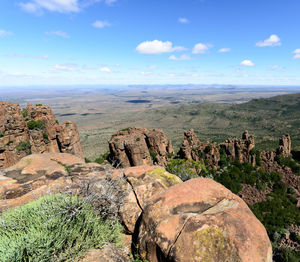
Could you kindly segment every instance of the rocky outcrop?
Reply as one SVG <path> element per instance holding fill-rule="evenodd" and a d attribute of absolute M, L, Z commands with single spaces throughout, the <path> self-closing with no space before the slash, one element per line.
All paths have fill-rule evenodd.
<path fill-rule="evenodd" d="M 149 129 L 138 127 L 130 128 L 120 131 L 113 135 L 109 143 L 110 155 L 110 159 L 114 165 L 121 165 L 122 167 L 126 167 L 144 165 L 148 165 L 157 164 L 162 166 L 166 166 L 169 154 L 173 154 L 173 149 L 170 141 L 168 141 L 166 137 L 162 131 L 158 129 Z"/>
<path fill-rule="evenodd" d="M 191 159 L 195 161 L 197 161 L 201 160 L 205 162 L 207 166 L 211 167 L 216 169 L 218 167 L 218 163 L 220 159 L 219 146 L 215 143 L 205 142 L 201 142 L 197 137 L 195 134 L 193 129 L 189 129 L 191 130 L 186 130 L 184 133 L 183 142 L 178 154 L 179 157 L 185 159 Z"/>
<path fill-rule="evenodd" d="M 239 162 L 243 163 L 248 162 L 252 164 L 254 167 L 255 163 L 255 157 L 252 153 L 251 155 L 251 151 L 255 146 L 254 138 L 251 134 L 250 136 L 247 130 L 242 134 L 242 139 L 236 138 L 227 139 L 225 142 L 220 144 L 220 148 L 224 150 L 227 157 L 232 161 L 238 160 Z"/>
<path fill-rule="evenodd" d="M 220 144 L 207 142 L 201 142 L 195 134 L 193 129 L 189 130 L 186 130 L 184 134 L 183 142 L 178 154 L 179 158 L 190 159 L 197 161 L 201 160 L 205 165 L 216 170 L 219 166 L 220 156 L 221 158 L 220 151 L 226 157 L 233 161 L 237 160 L 241 162 L 241 163 L 248 162 L 252 163 L 252 165 L 255 165 L 255 156 L 250 152 L 255 146 L 254 137 L 249 134 L 247 130 L 242 134 L 242 139 L 235 138 L 231 138 Z"/>
<path fill-rule="evenodd" d="M 35 105 L 29 104 L 21 111 L 19 105 L 6 102 L 0 102 L 0 169 L 6 168 L 16 163 L 25 156 L 32 153 L 37 154 L 53 152 L 71 153 L 83 158 L 83 153 L 81 147 L 78 130 L 76 124 L 73 122 L 68 121 L 60 125 L 52 112 L 50 107 L 42 105 Z"/>
<path fill-rule="evenodd" d="M 167 261 L 189 262 L 196 261 L 240 261 L 255 262 L 259 261 L 272 262 L 272 250 L 270 242 L 265 229 L 262 225 L 252 213 L 244 201 L 219 184 L 209 179 L 198 178 L 174 186 L 163 193 L 154 197 L 147 203 L 142 216 L 138 238 L 141 256 L 152 262 Z"/>
<path fill-rule="evenodd" d="M 279 147 L 277 149 L 276 154 L 285 157 L 290 157 L 291 155 L 291 139 L 289 134 L 285 134 L 287 135 L 283 135 L 279 140 Z"/>
<path fill-rule="evenodd" d="M 164 168 L 157 166 L 141 166 L 122 169 L 114 169 L 110 166 L 103 166 L 96 164 L 85 164 L 82 159 L 70 154 L 54 153 L 28 155 L 15 165 L 7 169 L 2 170 L 0 176 L 0 212 L 35 200 L 43 195 L 59 193 L 70 193 L 90 199 L 101 216 L 118 215 L 121 219 L 127 233 L 127 240 L 132 239 L 132 247 L 139 247 L 141 258 L 147 258 L 149 262 L 166 261 L 202 261 L 202 258 L 212 261 L 271 261 L 272 252 L 269 240 L 263 227 L 254 216 L 246 205 L 241 199 L 219 184 L 209 179 L 193 179 L 184 183 L 176 176 L 168 173 Z M 112 246 L 108 246 L 101 250 L 90 250 L 84 257 L 82 261 L 128 261 L 127 253 Z"/>

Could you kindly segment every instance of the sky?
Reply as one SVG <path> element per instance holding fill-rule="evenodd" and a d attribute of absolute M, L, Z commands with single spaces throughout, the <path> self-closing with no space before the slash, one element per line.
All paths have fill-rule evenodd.
<path fill-rule="evenodd" d="M 222 84 L 245 85 L 300 85 L 300 0 L 295 0 L 0 0 L 0 86 L 59 85 L 91 85 L 166 84 Z"/>

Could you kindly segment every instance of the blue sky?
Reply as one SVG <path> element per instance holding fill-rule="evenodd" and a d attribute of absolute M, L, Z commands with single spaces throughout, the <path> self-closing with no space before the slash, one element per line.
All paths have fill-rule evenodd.
<path fill-rule="evenodd" d="M 0 5 L 0 86 L 39 85 L 113 84 L 221 84 L 300 85 L 300 0 L 294 0 L 82 0 L 1 0 Z"/>

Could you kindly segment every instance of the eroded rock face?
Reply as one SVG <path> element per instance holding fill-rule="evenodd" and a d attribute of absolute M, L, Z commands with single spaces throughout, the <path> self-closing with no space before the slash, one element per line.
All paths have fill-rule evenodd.
<path fill-rule="evenodd" d="M 265 229 L 252 213 L 244 201 L 221 185 L 209 179 L 198 178 L 173 186 L 166 191 L 150 199 L 145 207 L 138 238 L 141 256 L 152 262 L 171 261 L 185 262 L 200 261 L 241 261 L 254 262 L 261 261 L 272 262 L 272 250 L 270 242 Z"/>
<path fill-rule="evenodd" d="M 185 131 L 182 145 L 178 154 L 180 158 L 189 159 L 196 161 L 200 160 L 206 163 L 208 167 L 216 169 L 219 167 L 220 155 L 220 150 L 222 150 L 226 157 L 227 157 L 232 161 L 237 160 L 242 163 L 249 162 L 255 165 L 255 156 L 251 155 L 251 151 L 255 146 L 254 137 L 246 131 L 242 134 L 242 139 L 236 138 L 231 138 L 220 144 L 207 142 L 201 142 L 195 134 L 193 129 Z"/>
<path fill-rule="evenodd" d="M 83 154 L 79 138 L 79 134 L 75 123 L 69 121 L 59 125 L 50 107 L 42 105 L 35 105 L 29 104 L 21 111 L 19 105 L 6 102 L 0 102 L 0 169 L 6 168 L 16 163 L 22 158 L 30 153 L 37 154 L 55 152 L 71 153 L 83 158 Z M 40 125 L 35 126 L 36 122 Z"/>
<path fill-rule="evenodd" d="M 251 151 L 255 146 L 254 138 L 251 134 L 250 136 L 247 130 L 242 134 L 242 139 L 236 138 L 227 139 L 225 142 L 220 144 L 220 148 L 224 148 L 226 156 L 232 161 L 237 160 L 242 163 L 248 162 L 252 164 L 253 165 L 255 165 L 255 158 L 253 154 L 251 154 Z"/>
<path fill-rule="evenodd" d="M 289 134 L 285 134 L 287 135 L 283 135 L 279 140 L 279 146 L 276 153 L 281 156 L 286 157 L 290 157 L 291 155 L 291 139 Z"/>
<path fill-rule="evenodd" d="M 157 164 L 162 166 L 166 166 L 168 158 L 168 154 L 173 154 L 173 149 L 170 141 L 168 141 L 164 134 L 161 130 L 157 129 L 149 129 L 138 127 L 134 127 L 118 132 L 112 136 L 111 140 L 109 141 L 110 155 L 111 160 L 113 161 L 115 165 L 121 165 L 122 167 L 126 167 L 144 165 L 148 165 Z"/>
<path fill-rule="evenodd" d="M 206 165 L 210 167 L 215 169 L 218 167 L 218 163 L 220 159 L 219 146 L 215 143 L 205 142 L 201 142 L 197 137 L 195 134 L 193 129 L 189 129 L 191 130 L 186 130 L 184 133 L 183 142 L 178 154 L 180 158 L 187 159 L 191 159 L 195 161 L 197 161 L 201 160 L 206 162 Z"/>

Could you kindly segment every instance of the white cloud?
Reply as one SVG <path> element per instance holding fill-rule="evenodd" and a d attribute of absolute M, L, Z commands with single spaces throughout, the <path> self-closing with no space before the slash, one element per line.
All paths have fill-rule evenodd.
<path fill-rule="evenodd" d="M 4 55 L 8 57 L 20 58 L 24 58 L 27 56 L 25 55 L 13 53 L 8 53 Z"/>
<path fill-rule="evenodd" d="M 199 43 L 195 45 L 192 52 L 194 54 L 202 54 L 207 52 L 212 46 L 211 44 L 207 44 Z"/>
<path fill-rule="evenodd" d="M 102 28 L 111 26 L 111 24 L 109 22 L 105 21 L 98 20 L 96 21 L 92 24 L 95 28 Z"/>
<path fill-rule="evenodd" d="M 178 22 L 184 24 L 188 24 L 189 22 L 190 21 L 186 18 L 180 18 L 179 17 Z"/>
<path fill-rule="evenodd" d="M 64 38 L 70 38 L 70 37 L 66 32 L 60 31 L 49 31 L 51 32 L 46 32 L 47 35 L 54 35 Z"/>
<path fill-rule="evenodd" d="M 153 65 L 149 66 L 149 69 L 156 69 L 158 67 L 156 65 Z"/>
<path fill-rule="evenodd" d="M 293 53 L 295 54 L 293 58 L 294 59 L 300 59 L 300 49 L 296 49 L 296 51 L 295 49 Z"/>
<path fill-rule="evenodd" d="M 44 10 L 45 10 L 53 12 L 67 13 L 74 12 L 78 12 L 80 11 L 79 2 L 78 0 L 32 0 L 30 1 L 25 3 L 20 1 L 19 6 L 25 11 L 31 13 L 40 13 Z"/>
<path fill-rule="evenodd" d="M 284 66 L 276 65 L 272 65 L 274 66 L 270 66 L 270 69 L 275 71 L 276 70 L 281 71 L 285 69 L 285 67 Z"/>
<path fill-rule="evenodd" d="M 190 56 L 185 54 L 182 55 L 178 57 L 174 56 L 176 55 L 171 55 L 169 58 L 169 60 L 183 61 L 184 60 L 190 60 Z"/>
<path fill-rule="evenodd" d="M 52 71 L 74 71 L 76 66 L 75 64 L 58 64 L 54 66 L 51 70 Z"/>
<path fill-rule="evenodd" d="M 239 64 L 242 66 L 246 66 L 251 67 L 255 65 L 251 60 L 244 60 Z"/>
<path fill-rule="evenodd" d="M 141 43 L 136 47 L 136 51 L 143 54 L 159 54 L 172 52 L 177 51 L 182 51 L 187 49 L 181 46 L 173 46 L 172 42 L 168 41 L 164 42 L 158 40 L 154 40 L 152 41 L 146 41 Z"/>
<path fill-rule="evenodd" d="M 280 46 L 281 44 L 280 38 L 277 35 L 273 34 L 269 37 L 269 38 L 263 41 L 261 41 L 257 43 L 256 42 L 256 46 L 261 47 L 265 47 L 269 46 L 273 47 L 276 46 Z"/>
<path fill-rule="evenodd" d="M 4 37 L 12 35 L 14 33 L 4 30 L 0 30 L 0 37 Z"/>
<path fill-rule="evenodd" d="M 231 48 L 222 48 L 217 51 L 220 53 L 224 53 L 232 51 L 231 50 Z"/>
<path fill-rule="evenodd" d="M 110 73 L 113 71 L 109 68 L 107 67 L 104 67 L 100 68 L 100 71 L 106 73 Z"/>
<path fill-rule="evenodd" d="M 103 2 L 108 5 L 110 5 L 116 2 L 118 0 L 28 0 L 25 2 L 19 2 L 18 4 L 21 8 L 24 11 L 29 13 L 38 14 L 42 14 L 44 10 L 45 11 L 64 13 L 76 13 L 89 6 L 99 2 Z"/>

